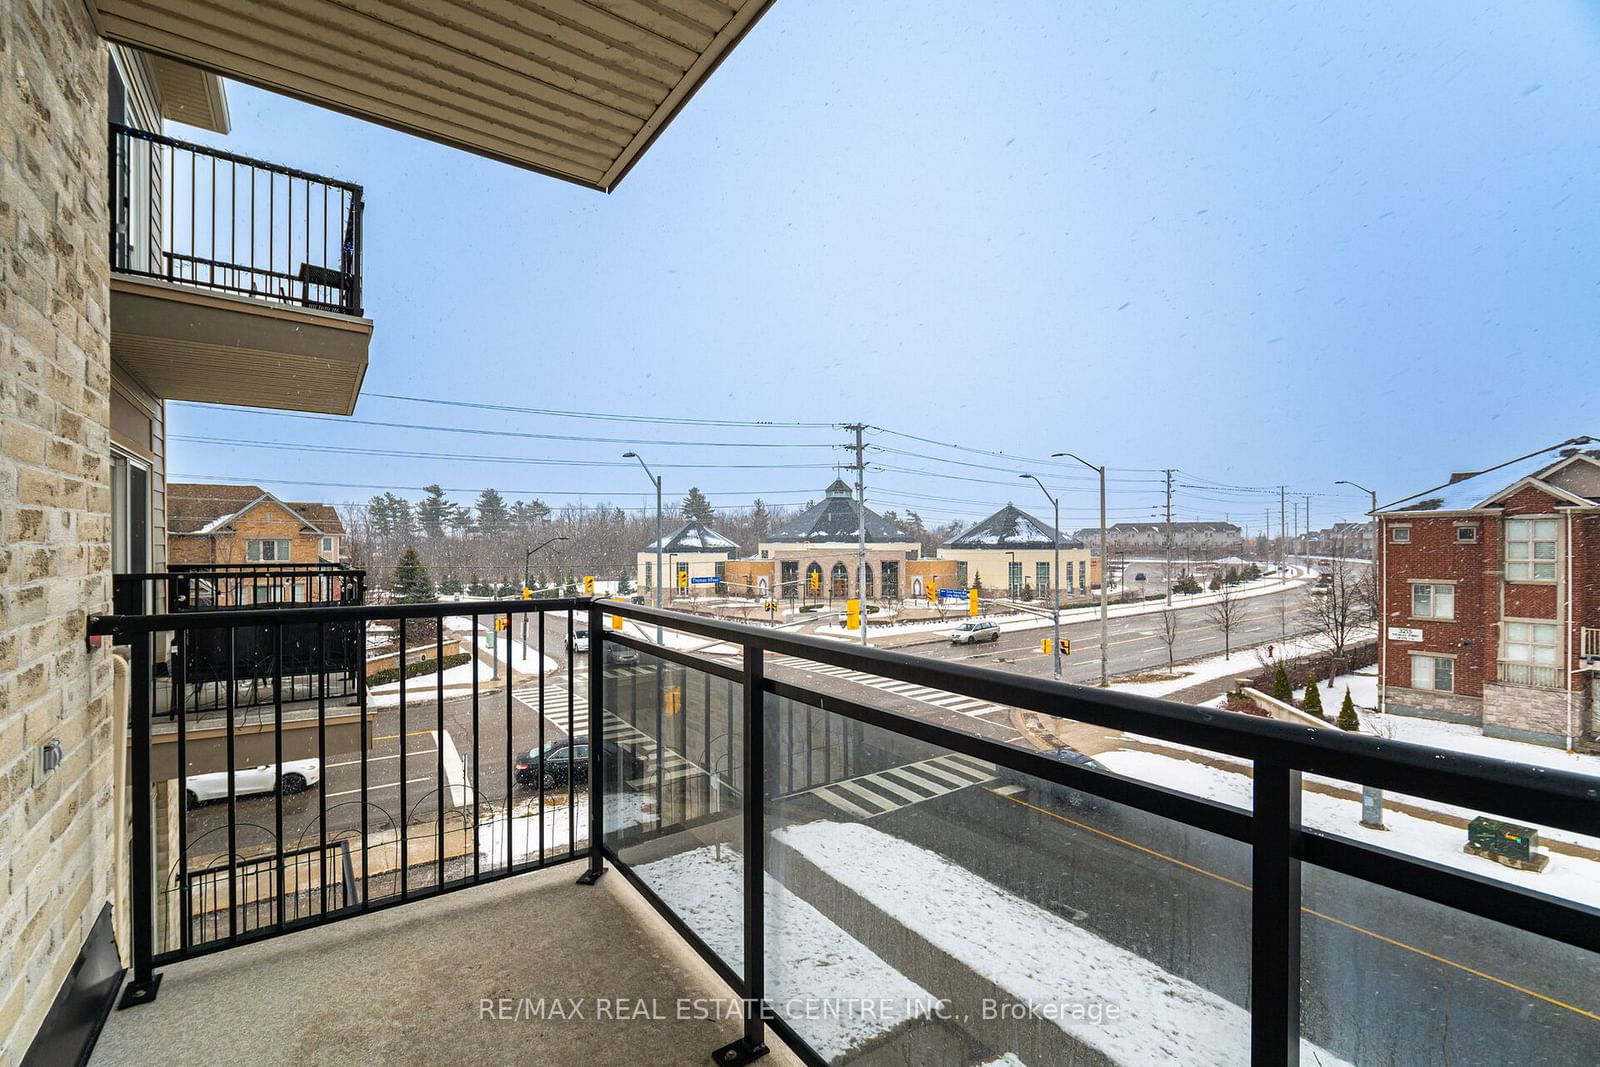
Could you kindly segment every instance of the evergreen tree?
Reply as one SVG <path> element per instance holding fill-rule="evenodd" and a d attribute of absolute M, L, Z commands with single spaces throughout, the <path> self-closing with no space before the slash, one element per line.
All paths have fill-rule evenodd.
<path fill-rule="evenodd" d="M 437 483 L 423 487 L 426 495 L 416 506 L 417 520 L 424 535 L 430 538 L 439 538 L 444 535 L 446 523 L 452 506 L 445 498 L 442 488 Z"/>
<path fill-rule="evenodd" d="M 751 530 L 754 536 L 754 540 L 758 543 L 765 539 L 770 521 L 770 515 L 762 499 L 756 498 L 750 517 L 751 523 Z"/>
<path fill-rule="evenodd" d="M 369 499 L 368 515 L 373 533 L 378 539 L 385 540 L 392 536 L 394 532 L 394 518 L 386 496 L 376 495 Z"/>
<path fill-rule="evenodd" d="M 1301 706 L 1303 710 L 1320 718 L 1325 716 L 1323 705 L 1319 694 L 1317 671 L 1313 669 L 1308 678 L 1305 692 Z"/>
<path fill-rule="evenodd" d="M 508 528 L 510 516 L 503 498 L 494 488 L 486 488 L 481 492 L 476 505 L 478 514 L 478 532 L 491 537 L 500 535 Z"/>
<path fill-rule="evenodd" d="M 705 495 L 696 487 L 691 487 L 687 495 L 683 500 L 681 506 L 681 513 L 683 518 L 688 521 L 709 525 L 714 521 L 714 510 Z"/>
<path fill-rule="evenodd" d="M 1278 700 L 1293 705 L 1293 689 L 1286 670 L 1282 662 L 1278 662 L 1274 675 L 1271 695 Z"/>
<path fill-rule="evenodd" d="M 420 603 L 434 600 L 434 586 L 414 547 L 407 546 L 396 564 L 391 587 L 396 603 Z"/>
<path fill-rule="evenodd" d="M 480 576 L 474 574 L 467 588 L 468 593 L 473 596 L 483 597 L 489 595 L 489 589 Z"/>
<path fill-rule="evenodd" d="M 1220 573 L 1214 572 L 1209 582 L 1208 586 L 1209 590 L 1214 591 L 1219 590 L 1223 584 L 1223 580 Z"/>
<path fill-rule="evenodd" d="M 441 595 L 453 595 L 460 594 L 463 590 L 463 586 L 459 579 L 447 575 L 439 584 L 438 590 Z"/>
<path fill-rule="evenodd" d="M 448 524 L 457 534 L 465 535 L 474 531 L 474 525 L 473 512 L 471 507 L 450 504 L 447 519 Z"/>
<path fill-rule="evenodd" d="M 1360 724 L 1350 690 L 1347 686 L 1338 717 L 1337 724 L 1343 731 L 1359 731 Z"/>
<path fill-rule="evenodd" d="M 632 592 L 632 571 L 624 569 L 620 575 L 618 585 L 618 594 L 627 594 Z"/>

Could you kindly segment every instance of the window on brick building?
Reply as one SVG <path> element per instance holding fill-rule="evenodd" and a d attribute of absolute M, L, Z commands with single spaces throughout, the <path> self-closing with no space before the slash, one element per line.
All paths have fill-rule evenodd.
<path fill-rule="evenodd" d="M 1477 527 L 1470 525 L 1455 526 L 1455 538 L 1458 543 L 1475 543 L 1478 539 Z"/>
<path fill-rule="evenodd" d="M 1554 667 L 1558 661 L 1558 626 L 1554 622 L 1508 621 L 1504 623 L 1501 660 L 1508 662 Z"/>
<path fill-rule="evenodd" d="M 1393 543 L 1409 543 L 1411 539 L 1411 526 L 1401 525 L 1390 527 L 1390 541 Z"/>
<path fill-rule="evenodd" d="M 1455 589 L 1452 583 L 1413 583 L 1411 616 L 1415 618 L 1449 620 L 1455 617 L 1454 607 Z"/>
<path fill-rule="evenodd" d="M 1556 577 L 1556 554 L 1558 527 L 1556 519 L 1506 519 L 1505 524 L 1505 577 L 1509 580 L 1534 581 L 1554 581 Z"/>
<path fill-rule="evenodd" d="M 1451 657 L 1417 654 L 1411 654 L 1411 687 L 1415 689 L 1424 689 L 1446 692 L 1454 692 L 1454 661 Z"/>
<path fill-rule="evenodd" d="M 290 560 L 290 547 L 291 543 L 289 539 L 252 539 L 246 539 L 246 558 L 248 562 L 286 562 Z"/>

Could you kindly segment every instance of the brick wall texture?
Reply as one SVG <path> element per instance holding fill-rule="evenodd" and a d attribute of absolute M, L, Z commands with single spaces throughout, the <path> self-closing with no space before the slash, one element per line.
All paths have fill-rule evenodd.
<path fill-rule="evenodd" d="M 109 354 L 106 176 L 106 55 L 81 2 L 7 0 L 0 4 L 0 846 L 0 1067 L 11 1067 L 25 1051 L 110 892 L 113 875 L 113 754 L 110 652 L 85 648 L 85 615 L 107 609 L 109 600 Z M 38 745 L 55 737 L 64 742 L 65 763 L 37 786 L 31 771 Z"/>

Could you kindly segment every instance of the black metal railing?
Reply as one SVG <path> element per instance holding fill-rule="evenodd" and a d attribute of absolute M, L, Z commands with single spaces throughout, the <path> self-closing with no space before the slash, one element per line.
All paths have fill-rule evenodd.
<path fill-rule="evenodd" d="M 113 271 L 308 308 L 359 316 L 362 312 L 362 186 L 112 123 L 110 127 L 110 251 Z"/>
<path fill-rule="evenodd" d="M 717 1063 L 743 1063 L 760 1054 L 769 1025 L 810 1064 L 845 1063 L 894 1042 L 896 1062 L 977 1061 L 1015 1051 L 1024 1062 L 1124 1060 L 1146 1026 L 1145 1054 L 1184 1057 L 1183 1042 L 1196 1041 L 1194 1061 L 1257 1063 L 1420 1061 L 1457 1042 L 1498 1063 L 1536 1046 L 1551 1061 L 1592 1062 L 1600 1031 L 1592 979 L 1600 959 L 1600 912 L 1587 904 L 1419 856 L 1310 823 L 1302 802 L 1344 782 L 1600 837 L 1600 778 L 1184 705 L 608 601 L 556 600 L 91 618 L 89 630 L 131 645 L 135 682 L 132 712 L 134 979 L 124 1003 L 151 998 L 163 963 L 580 857 L 591 883 L 611 861 L 746 1004 L 743 1037 L 715 1053 Z M 399 688 L 393 709 L 380 709 L 364 687 L 351 753 L 329 764 L 327 708 L 315 709 L 320 763 L 346 777 L 315 789 L 316 818 L 291 835 L 281 790 L 257 804 L 231 787 L 210 828 L 181 820 L 176 864 L 161 865 L 153 828 L 152 638 L 170 630 L 361 626 L 392 618 L 402 630 L 433 624 L 435 645 L 454 613 L 478 622 L 527 614 L 565 641 L 564 679 L 536 669 L 492 693 L 478 669 L 456 690 L 442 673 Z M 1243 768 L 1251 785 L 1245 802 L 1226 804 L 884 707 L 909 685 L 940 710 L 970 702 L 1102 728 L 1145 748 Z M 180 936 L 158 943 L 153 872 L 218 879 L 218 860 L 189 855 L 194 832 L 228 838 L 221 869 L 231 881 L 244 861 L 271 870 L 267 924 L 168 922 Z M 1124 1003 L 1133 1015 L 1106 1028 L 1031 1011 L 968 1016 L 965 996 L 1024 995 L 1032 981 L 1048 996 Z M 300 847 L 319 857 L 342 832 L 350 842 L 356 903 L 330 908 L 285 873 Z M 935 1006 L 849 1030 L 794 1007 L 808 998 L 848 1000 L 855 996 L 930 995 Z M 284 711 L 279 701 L 270 735 L 283 768 Z M 417 763 L 405 747 L 418 730 L 435 741 Z M 186 769 L 184 716 L 178 717 L 176 766 Z M 239 739 L 229 727 L 225 748 L 231 784 Z M 351 805 L 329 834 L 330 798 Z M 578 626 L 590 637 L 586 653 L 574 658 Z M 399 803 L 373 804 L 382 789 Z"/>

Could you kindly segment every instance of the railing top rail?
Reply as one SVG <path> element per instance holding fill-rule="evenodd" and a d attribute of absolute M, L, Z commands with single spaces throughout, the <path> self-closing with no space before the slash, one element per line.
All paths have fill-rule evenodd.
<path fill-rule="evenodd" d="M 434 618 L 444 615 L 459 616 L 487 616 L 569 610 L 586 611 L 591 603 L 587 598 L 521 600 L 439 601 L 411 604 L 328 605 L 284 606 L 243 610 L 232 609 L 137 615 L 100 614 L 88 616 L 88 633 L 93 636 L 129 637 L 140 634 L 172 630 L 191 630 L 218 627 L 272 626 L 300 623 L 354 623 L 395 619 Z"/>
<path fill-rule="evenodd" d="M 169 564 L 167 572 L 176 573 L 240 570 L 307 570 L 352 573 L 366 573 L 362 570 L 342 563 L 330 561 L 306 562 L 278 562 L 265 561 L 253 563 L 201 563 L 195 564 L 177 563 Z M 130 576 L 144 577 L 164 572 L 152 572 Z"/>
<path fill-rule="evenodd" d="M 363 196 L 363 187 L 359 184 L 195 143 L 117 123 L 111 122 L 109 126 L 116 133 L 157 144 L 190 151 L 216 159 L 252 167 L 296 179 L 319 183 L 348 191 L 358 202 Z"/>
<path fill-rule="evenodd" d="M 1535 821 L 1588 833 L 1600 833 L 1600 779 L 1575 773 L 1348 732 L 1290 723 L 956 663 L 735 623 L 713 621 L 653 608 L 607 601 L 605 611 L 638 621 L 657 622 L 668 628 L 985 699 L 995 703 L 1101 725 L 1359 783 L 1483 807 Z"/>

